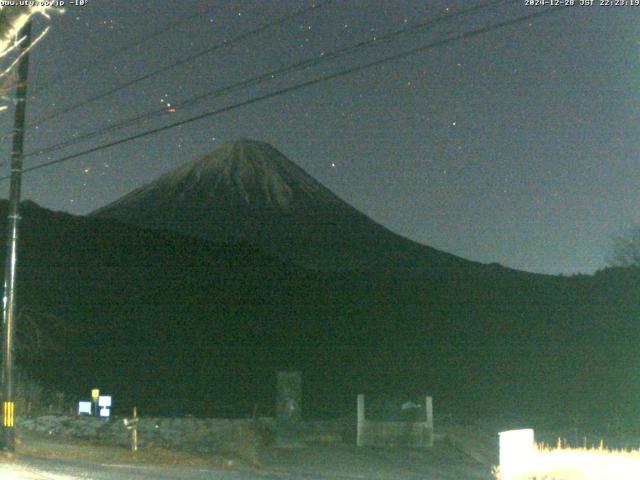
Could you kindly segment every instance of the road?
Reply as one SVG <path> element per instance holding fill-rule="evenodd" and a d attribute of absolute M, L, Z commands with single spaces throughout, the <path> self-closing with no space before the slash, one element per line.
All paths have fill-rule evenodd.
<path fill-rule="evenodd" d="M 148 450 L 132 457 L 126 449 L 92 445 L 84 442 L 23 435 L 18 455 L 13 458 L 0 457 L 0 479 L 35 480 L 145 480 L 149 479 L 190 480 L 218 479 L 223 480 L 330 480 L 491 480 L 490 467 L 493 461 L 483 459 L 480 454 L 463 454 L 461 448 L 448 442 L 441 442 L 426 450 L 359 448 L 349 444 L 319 445 L 296 449 L 271 448 L 263 453 L 260 468 L 254 468 L 229 460 L 212 464 L 210 457 L 189 457 L 182 453 L 173 456 Z"/>
<path fill-rule="evenodd" d="M 146 480 L 151 479 L 184 480 L 291 480 L 295 479 L 306 480 L 377 480 L 375 475 L 345 475 L 333 473 L 328 474 L 295 471 L 291 472 L 282 472 L 263 470 L 233 470 L 200 468 L 176 466 L 131 465 L 123 464 L 99 464 L 95 463 L 48 459 L 23 458 L 10 463 L 0 463 L 0 480 Z M 409 474 L 396 477 L 401 479 L 414 480 L 422 479 L 427 480 L 435 477 Z M 390 478 L 386 476 L 377 478 L 381 480 Z"/>
<path fill-rule="evenodd" d="M 213 469 L 162 465 L 164 466 L 97 463 L 63 460 L 32 458 L 22 458 L 9 463 L 0 463 L 0 480 L 129 480 L 158 479 L 193 480 L 216 479 L 223 480 L 284 479 L 301 478 L 310 479 L 310 476 L 292 476 L 288 474 L 282 474 L 244 470 Z"/>
<path fill-rule="evenodd" d="M 238 468 L 230 469 L 211 467 L 202 467 L 121 463 L 105 463 L 90 461 L 21 456 L 13 460 L 0 459 L 0 480 L 140 480 L 157 479 L 180 480 L 202 480 L 206 479 L 225 480 L 291 480 L 295 479 L 306 480 L 456 480 L 465 480 L 494 478 L 483 474 L 478 474 L 477 470 L 453 468 L 449 465 L 433 464 L 428 467 L 412 468 L 408 465 L 391 465 L 382 453 L 372 465 L 347 471 L 334 463 L 337 459 L 325 460 L 324 469 L 317 465 L 301 467 L 300 465 L 276 466 L 260 469 Z"/>

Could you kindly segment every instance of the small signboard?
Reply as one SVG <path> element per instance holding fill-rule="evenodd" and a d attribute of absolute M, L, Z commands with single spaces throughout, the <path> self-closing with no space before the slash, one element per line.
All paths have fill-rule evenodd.
<path fill-rule="evenodd" d="M 86 401 L 80 401 L 78 405 L 78 415 L 91 415 L 92 413 L 92 402 Z"/>
<path fill-rule="evenodd" d="M 100 396 L 98 400 L 98 405 L 101 407 L 111 407 L 112 401 L 111 403 L 112 397 L 110 396 Z"/>
<path fill-rule="evenodd" d="M 103 407 L 99 409 L 99 414 L 101 418 L 108 418 L 110 415 L 110 409 L 107 407 Z"/>
<path fill-rule="evenodd" d="M 99 389 L 92 389 L 91 394 L 93 400 L 96 401 L 99 397 L 100 392 Z"/>

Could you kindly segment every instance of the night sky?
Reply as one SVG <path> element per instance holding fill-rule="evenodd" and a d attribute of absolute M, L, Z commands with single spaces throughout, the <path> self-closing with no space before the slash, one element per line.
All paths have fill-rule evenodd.
<path fill-rule="evenodd" d="M 640 7 L 594 7 L 577 6 L 455 42 L 180 127 L 24 175 L 23 195 L 50 209 L 86 214 L 226 141 L 247 137 L 269 142 L 346 201 L 400 235 L 463 257 L 535 272 L 558 273 L 592 272 L 603 267 L 614 236 L 640 222 L 639 154 L 640 150 Z M 175 108 L 171 104 L 340 48 L 485 2 L 357 0 L 331 2 L 307 14 L 199 58 L 35 127 L 35 120 L 276 19 L 313 5 L 310 1 L 89 0 L 84 7 L 69 6 L 64 14 L 36 21 L 35 33 L 50 23 L 51 31 L 31 54 L 26 152 L 32 151 L 154 109 L 165 108 L 166 112 L 155 118 L 52 154 L 25 158 L 25 168 L 298 83 L 468 31 L 544 9 L 525 6 L 525 0 L 505 3 L 471 16 L 455 18 L 390 42 L 381 42 L 361 52 L 222 97 L 203 99 L 192 107 Z M 135 47 L 128 46 L 175 22 L 192 18 Z M 1 132 L 11 130 L 12 111 L 5 111 L 0 118 Z M 10 141 L 3 141 L 1 154 L 8 159 Z M 1 195 L 8 196 L 8 182 L 3 181 Z"/>

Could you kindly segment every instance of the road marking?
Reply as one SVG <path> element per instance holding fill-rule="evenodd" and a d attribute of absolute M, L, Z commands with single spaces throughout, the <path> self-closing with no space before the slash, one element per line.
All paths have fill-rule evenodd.
<path fill-rule="evenodd" d="M 153 469 L 154 467 L 155 466 L 144 465 L 122 464 L 99 464 L 103 467 L 114 468 L 129 468 L 136 469 L 134 468 L 141 469 Z"/>
<path fill-rule="evenodd" d="M 16 465 L 2 465 L 0 468 L 0 480 L 76 480 L 79 478 L 75 476 L 61 475 L 44 472 L 38 469 L 21 467 Z M 84 477 L 89 480 L 92 477 Z"/>

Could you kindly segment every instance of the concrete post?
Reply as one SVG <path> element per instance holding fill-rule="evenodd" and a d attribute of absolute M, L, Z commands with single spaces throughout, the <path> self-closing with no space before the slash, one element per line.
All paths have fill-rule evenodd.
<path fill-rule="evenodd" d="M 300 438 L 300 433 L 302 424 L 301 420 L 302 384 L 301 372 L 297 371 L 278 371 L 277 376 L 276 407 L 276 444 L 280 446 L 293 447 L 302 445 Z"/>
<path fill-rule="evenodd" d="M 434 424 L 433 423 L 433 409 L 432 398 L 431 396 L 427 396 L 425 402 L 426 421 L 427 425 L 428 428 L 433 429 Z"/>
<path fill-rule="evenodd" d="M 358 394 L 357 399 L 357 446 L 359 447 L 363 446 L 363 441 L 365 417 L 365 398 L 364 394 Z"/>
<path fill-rule="evenodd" d="M 297 371 L 279 371 L 277 374 L 277 398 L 276 413 L 278 421 L 289 424 L 300 422 L 301 418 L 302 386 L 301 372 Z"/>

